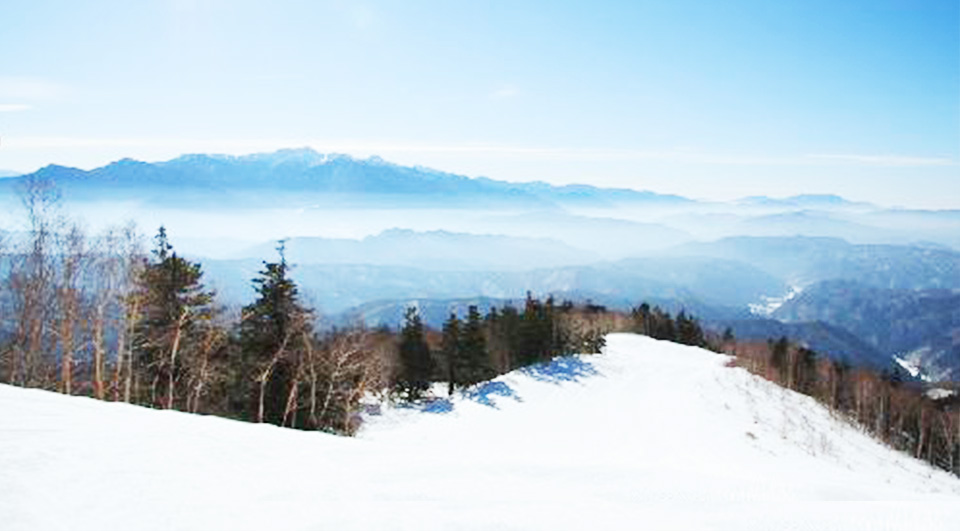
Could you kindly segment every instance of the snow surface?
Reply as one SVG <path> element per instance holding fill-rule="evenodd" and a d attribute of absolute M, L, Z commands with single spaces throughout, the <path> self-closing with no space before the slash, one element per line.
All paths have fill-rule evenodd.
<path fill-rule="evenodd" d="M 761 296 L 761 302 L 748 304 L 748 307 L 751 314 L 763 317 L 769 317 L 787 302 L 795 298 L 803 292 L 803 288 L 799 286 L 791 286 L 788 293 L 779 297 Z"/>
<path fill-rule="evenodd" d="M 919 364 L 916 360 L 915 352 L 909 354 L 904 357 L 894 356 L 894 360 L 914 378 L 919 378 L 924 381 L 931 382 L 932 378 L 924 374 Z"/>
<path fill-rule="evenodd" d="M 58 395 L 0 385 L 0 530 L 271 529 L 765 529 L 958 529 L 960 525 L 960 480 L 885 447 L 837 419 L 813 401 L 725 365 L 728 357 L 639 336 L 612 334 L 604 355 L 563 358 L 543 367 L 511 373 L 451 401 L 442 398 L 422 408 L 385 407 L 354 439 Z"/>

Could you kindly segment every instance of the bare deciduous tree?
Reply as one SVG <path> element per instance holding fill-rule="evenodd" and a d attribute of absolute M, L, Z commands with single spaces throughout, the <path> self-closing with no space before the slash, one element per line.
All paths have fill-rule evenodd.
<path fill-rule="evenodd" d="M 29 386 L 49 386 L 55 377 L 54 363 L 51 355 L 54 351 L 55 333 L 51 326 L 56 300 L 54 285 L 55 270 L 51 255 L 55 236 L 61 220 L 59 213 L 59 191 L 52 181 L 36 178 L 26 180 L 20 191 L 21 200 L 27 216 L 27 238 L 21 245 L 21 250 L 11 264 L 8 279 L 8 286 L 12 300 L 14 318 L 16 322 L 13 341 L 6 353 L 7 380 L 14 385 Z"/>
<path fill-rule="evenodd" d="M 59 342 L 60 344 L 61 362 L 60 390 L 66 394 L 71 394 L 73 389 L 73 372 L 78 334 L 81 322 L 81 308 L 84 297 L 83 277 L 87 263 L 88 255 L 86 247 L 86 238 L 81 228 L 74 224 L 63 237 L 59 247 L 60 260 L 56 285 Z"/>

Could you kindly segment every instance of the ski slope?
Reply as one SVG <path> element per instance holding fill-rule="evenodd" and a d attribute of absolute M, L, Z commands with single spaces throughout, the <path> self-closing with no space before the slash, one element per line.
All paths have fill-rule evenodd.
<path fill-rule="evenodd" d="M 18 530 L 459 529 L 924 529 L 960 530 L 960 480 L 884 447 L 836 419 L 815 402 L 725 365 L 726 356 L 633 335 L 613 334 L 604 355 L 566 358 L 535 370 L 518 371 L 495 380 L 471 395 L 433 402 L 426 410 L 396 407 L 371 416 L 354 439 L 64 396 L 0 385 L 0 530 Z"/>

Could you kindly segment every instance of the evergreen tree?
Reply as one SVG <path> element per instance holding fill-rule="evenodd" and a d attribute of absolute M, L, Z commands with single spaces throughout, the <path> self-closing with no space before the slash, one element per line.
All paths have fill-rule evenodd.
<path fill-rule="evenodd" d="M 165 228 L 161 226 L 155 239 L 156 245 L 152 253 L 153 257 L 146 265 L 139 276 L 137 290 L 143 306 L 140 320 L 135 324 L 136 350 L 136 364 L 149 382 L 149 397 L 141 396 L 141 401 L 146 400 L 152 405 L 168 408 L 174 408 L 184 395 L 181 389 L 187 366 L 200 347 L 216 313 L 213 303 L 214 293 L 204 289 L 200 264 L 191 262 L 178 256 L 169 242 Z"/>
<path fill-rule="evenodd" d="M 516 357 L 520 366 L 525 366 L 549 359 L 552 339 L 552 323 L 548 322 L 547 308 L 537 299 L 533 298 L 532 294 L 528 292 L 518 332 L 519 350 Z"/>
<path fill-rule="evenodd" d="M 799 392 L 809 395 L 813 394 L 816 388 L 818 380 L 817 363 L 817 356 L 815 352 L 807 348 L 800 348 L 797 353 L 796 387 Z"/>
<path fill-rule="evenodd" d="M 777 372 L 777 376 L 781 384 L 787 385 L 787 380 L 789 368 L 788 364 L 789 348 L 789 340 L 784 336 L 775 342 L 771 340 L 769 345 L 771 350 L 770 364 Z"/>
<path fill-rule="evenodd" d="M 638 334 L 652 336 L 653 332 L 651 309 L 648 303 L 644 302 L 638 307 L 633 309 L 631 313 L 633 321 L 633 331 Z"/>
<path fill-rule="evenodd" d="M 704 336 L 703 331 L 698 322 L 693 318 L 687 315 L 682 309 L 676 318 L 676 341 L 682 344 L 694 346 L 704 346 L 706 342 Z"/>
<path fill-rule="evenodd" d="M 457 374 L 458 384 L 465 385 L 471 385 L 492 378 L 495 373 L 491 366 L 484 335 L 482 318 L 476 306 L 470 305 L 468 311 L 468 316 L 462 332 L 458 357 L 455 371 Z"/>
<path fill-rule="evenodd" d="M 575 349 L 572 345 L 563 327 L 559 326 L 559 318 L 561 311 L 556 307 L 554 298 L 551 294 L 547 299 L 544 305 L 544 313 L 543 332 L 545 336 L 545 350 L 543 360 L 549 360 L 556 356 L 574 353 Z"/>
<path fill-rule="evenodd" d="M 264 268 L 253 281 L 257 296 L 253 303 L 244 307 L 239 332 L 241 359 L 232 378 L 234 409 L 242 412 L 242 416 L 255 421 L 282 425 L 288 409 L 288 398 L 294 385 L 296 364 L 311 335 L 313 312 L 300 304 L 297 285 L 289 276 L 290 267 L 285 258 L 285 247 L 282 241 L 278 247 L 280 262 L 270 263 L 264 262 Z"/>
<path fill-rule="evenodd" d="M 722 341 L 725 345 L 729 345 L 734 344 L 736 340 L 732 327 L 727 326 L 724 330 L 722 337 Z"/>
<path fill-rule="evenodd" d="M 433 369 L 433 362 L 429 348 L 424 337 L 424 326 L 416 308 L 411 307 L 406 309 L 404 326 L 401 331 L 399 350 L 400 368 L 396 383 L 397 390 L 402 393 L 407 400 L 419 400 L 429 388 Z"/>
<path fill-rule="evenodd" d="M 653 311 L 653 316 L 654 330 L 652 336 L 657 339 L 669 341 L 676 341 L 677 337 L 675 323 L 670 313 L 662 310 L 656 306 Z"/>
<path fill-rule="evenodd" d="M 488 349 L 496 363 L 497 370 L 502 373 L 508 372 L 520 366 L 520 339 L 521 317 L 517 309 L 506 304 L 499 312 L 493 307 L 486 318 L 489 338 Z"/>
<path fill-rule="evenodd" d="M 457 314 L 452 312 L 450 316 L 443 326 L 442 337 L 442 356 L 447 368 L 448 390 L 448 396 L 452 396 L 456 385 L 460 383 L 457 365 L 459 363 L 460 353 L 461 334 L 460 332 L 461 324 Z"/>

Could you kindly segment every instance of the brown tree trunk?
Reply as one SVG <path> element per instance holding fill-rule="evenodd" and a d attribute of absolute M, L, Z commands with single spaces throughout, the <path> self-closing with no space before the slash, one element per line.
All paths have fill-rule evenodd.
<path fill-rule="evenodd" d="M 921 458 L 924 445 L 925 441 L 925 409 L 921 402 L 920 409 L 918 431 L 918 441 L 917 446 L 915 450 L 915 458 L 919 459 Z"/>
<path fill-rule="evenodd" d="M 140 304 L 138 299 L 134 297 L 130 303 L 130 307 L 122 327 L 124 331 L 123 335 L 124 341 L 122 345 L 118 346 L 118 356 L 122 356 L 126 363 L 124 383 L 123 386 L 123 399 L 125 403 L 130 403 L 132 399 L 132 395 L 136 395 L 135 376 L 136 378 L 133 351 L 134 328 L 137 321 L 140 317 Z"/>
<path fill-rule="evenodd" d="M 104 365 L 105 359 L 104 346 L 105 310 L 101 303 L 97 309 L 93 325 L 93 352 L 94 356 L 93 363 L 93 384 L 95 397 L 101 400 L 105 399 L 104 376 Z"/>
<path fill-rule="evenodd" d="M 73 329 L 73 324 L 65 315 L 61 328 L 61 346 L 62 350 L 61 369 L 61 392 L 68 395 L 72 394 L 72 377 L 73 355 L 74 344 Z"/>
<path fill-rule="evenodd" d="M 289 334 L 283 341 L 272 357 L 268 365 L 264 371 L 259 377 L 259 396 L 257 420 L 258 424 L 264 422 L 265 396 L 266 387 L 275 366 L 284 355 L 289 339 Z"/>
<path fill-rule="evenodd" d="M 120 401 L 121 397 L 121 387 L 124 379 L 123 376 L 126 341 L 126 325 L 121 321 L 117 329 L 116 360 L 111 382 L 112 396 L 113 401 Z"/>
<path fill-rule="evenodd" d="M 182 335 L 184 325 L 188 314 L 188 310 L 185 306 L 181 311 L 180 317 L 178 319 L 171 348 L 169 360 L 167 369 L 168 375 L 167 395 L 165 405 L 165 409 L 173 409 L 175 380 L 177 358 L 179 351 Z"/>

